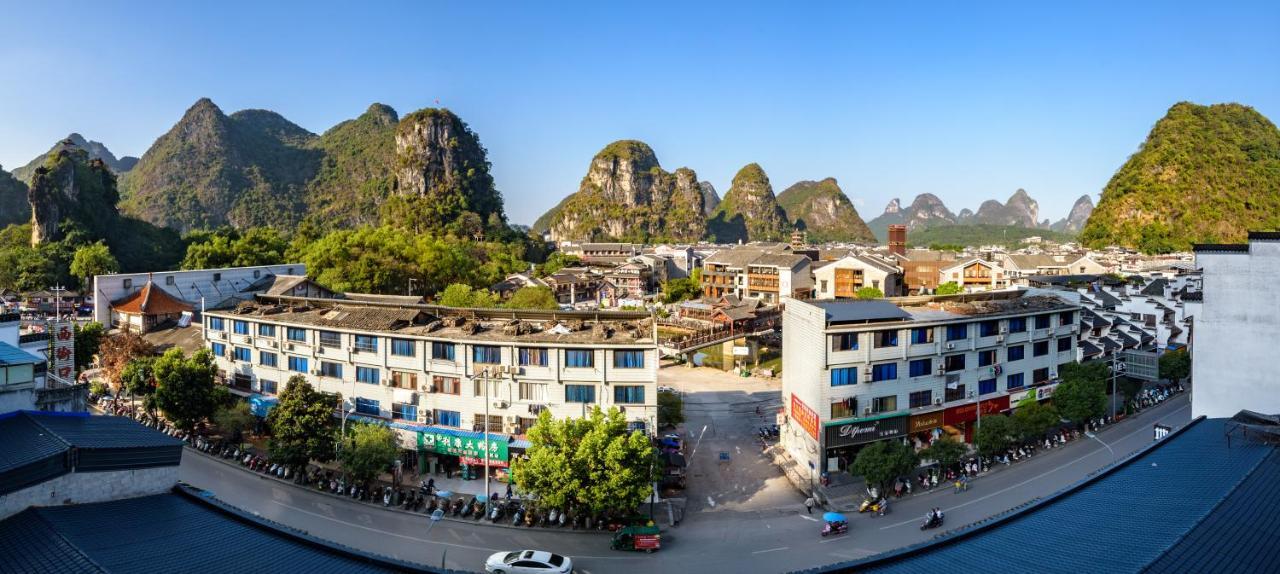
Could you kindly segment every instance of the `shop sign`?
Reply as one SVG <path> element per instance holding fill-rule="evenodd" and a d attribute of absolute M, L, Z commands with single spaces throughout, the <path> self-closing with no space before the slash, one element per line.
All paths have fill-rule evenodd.
<path fill-rule="evenodd" d="M 991 399 L 981 401 L 981 414 L 985 416 L 999 414 L 1010 408 L 1010 397 L 1007 395 Z"/>
<path fill-rule="evenodd" d="M 484 462 L 482 459 L 465 456 L 459 457 L 461 463 L 471 466 L 483 466 Z M 509 465 L 507 461 L 501 460 L 490 460 L 488 465 L 492 468 L 508 468 Z"/>
<path fill-rule="evenodd" d="M 791 415 L 794 420 L 812 436 L 815 441 L 819 439 L 819 418 L 817 413 L 810 408 L 793 393 L 791 394 Z"/>
<path fill-rule="evenodd" d="M 423 450 L 458 456 L 469 456 L 477 458 L 485 456 L 491 460 L 507 460 L 509 456 L 508 451 L 508 442 L 506 438 L 496 439 L 489 439 L 487 447 L 483 438 L 466 438 L 436 431 L 419 431 L 418 438 L 418 447 Z"/>
<path fill-rule="evenodd" d="M 67 385 L 75 383 L 74 360 L 74 334 L 72 323 L 68 322 L 53 323 L 53 344 L 50 375 L 57 380 Z"/>
<path fill-rule="evenodd" d="M 1014 408 L 1029 395 L 1031 391 L 1027 390 L 1015 392 L 1008 395 L 1009 402 Z"/>
<path fill-rule="evenodd" d="M 976 420 L 977 416 L 977 403 L 968 403 L 949 408 L 945 411 L 944 420 L 945 424 L 950 425 L 954 425 Z"/>
<path fill-rule="evenodd" d="M 944 422 L 944 411 L 939 411 L 914 415 L 909 418 L 908 428 L 910 433 L 922 432 L 943 426 Z"/>
<path fill-rule="evenodd" d="M 1056 389 L 1057 383 L 1046 385 L 1041 387 L 1037 387 L 1035 390 L 1037 394 L 1037 400 L 1044 400 L 1052 397 L 1054 390 Z"/>
<path fill-rule="evenodd" d="M 395 428 L 394 431 L 396 436 L 396 440 L 398 448 L 408 450 L 418 450 L 418 437 L 421 433 L 414 431 Z"/>
<path fill-rule="evenodd" d="M 908 416 L 896 416 L 892 417 L 826 426 L 826 448 L 831 448 L 864 443 L 907 435 L 908 421 Z"/>

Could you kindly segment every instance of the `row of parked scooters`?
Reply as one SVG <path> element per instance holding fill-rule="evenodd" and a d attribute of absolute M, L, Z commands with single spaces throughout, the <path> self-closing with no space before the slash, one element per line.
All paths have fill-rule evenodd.
<path fill-rule="evenodd" d="M 1129 404 L 1131 409 L 1138 410 L 1154 406 L 1183 391 L 1183 387 L 1179 384 L 1173 384 L 1152 388 L 1144 389 L 1138 393 L 1135 397 Z"/>

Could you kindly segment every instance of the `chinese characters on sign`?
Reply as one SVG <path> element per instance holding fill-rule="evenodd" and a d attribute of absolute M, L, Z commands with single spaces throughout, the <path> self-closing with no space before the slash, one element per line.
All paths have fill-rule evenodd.
<path fill-rule="evenodd" d="M 53 350 L 50 358 L 51 366 L 49 374 L 61 382 L 68 384 L 75 384 L 74 330 L 70 322 L 53 323 L 52 329 L 53 337 Z"/>
<path fill-rule="evenodd" d="M 791 415 L 794 420 L 812 436 L 815 440 L 819 440 L 819 418 L 816 412 L 810 408 L 793 393 L 791 397 Z"/>
<path fill-rule="evenodd" d="M 479 459 L 486 456 L 491 460 L 507 461 L 508 457 L 508 447 L 506 438 L 489 440 L 487 446 L 484 439 L 478 438 L 466 438 L 441 432 L 419 432 L 419 444 L 423 449 L 440 453 Z"/>

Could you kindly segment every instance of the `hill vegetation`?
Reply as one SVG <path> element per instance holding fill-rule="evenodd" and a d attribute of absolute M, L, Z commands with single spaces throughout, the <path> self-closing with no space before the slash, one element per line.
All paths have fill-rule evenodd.
<path fill-rule="evenodd" d="M 834 178 L 826 178 L 820 181 L 802 181 L 792 185 L 777 196 L 777 202 L 784 211 L 794 227 L 805 231 L 809 241 L 818 243 L 833 242 L 849 242 L 876 243 L 876 237 L 862 219 L 849 199 L 843 192 Z"/>
<path fill-rule="evenodd" d="M 909 245 L 917 247 L 928 247 L 934 245 L 948 246 L 973 247 L 988 245 L 1016 246 L 1024 239 L 1035 236 L 1060 243 L 1074 241 L 1074 235 L 1043 229 L 1035 229 L 1019 226 L 1004 226 L 984 224 L 971 225 L 935 225 L 908 233 L 907 238 Z"/>

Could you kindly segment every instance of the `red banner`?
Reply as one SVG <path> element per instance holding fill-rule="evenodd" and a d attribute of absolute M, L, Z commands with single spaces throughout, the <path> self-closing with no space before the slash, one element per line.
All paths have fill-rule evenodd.
<path fill-rule="evenodd" d="M 944 424 L 951 425 L 975 421 L 978 413 L 978 403 L 968 403 L 946 409 L 944 416 Z M 1003 395 L 996 398 L 981 401 L 983 415 L 994 415 L 1009 409 L 1009 395 Z"/>
<path fill-rule="evenodd" d="M 482 467 L 484 466 L 484 461 L 478 458 L 465 456 L 459 456 L 461 463 L 471 466 Z M 489 468 L 508 468 L 508 462 L 499 460 L 489 460 Z"/>
<path fill-rule="evenodd" d="M 794 420 L 812 436 L 815 440 L 819 440 L 819 418 L 817 413 L 810 408 L 793 393 L 791 396 L 791 415 Z"/>

